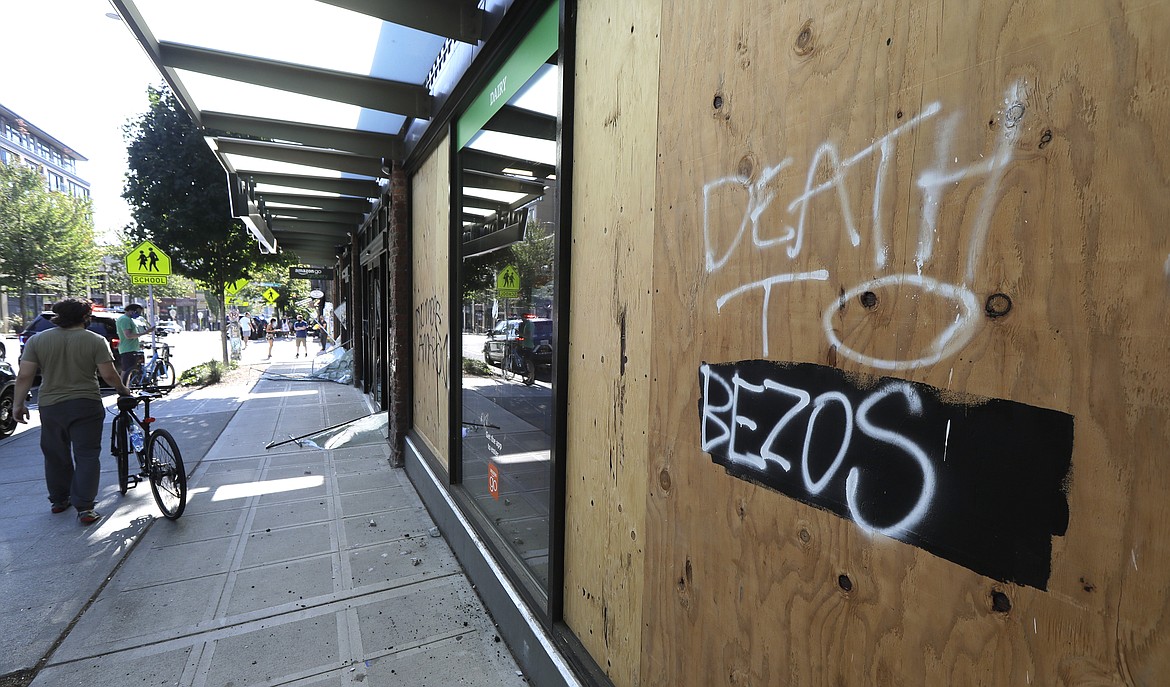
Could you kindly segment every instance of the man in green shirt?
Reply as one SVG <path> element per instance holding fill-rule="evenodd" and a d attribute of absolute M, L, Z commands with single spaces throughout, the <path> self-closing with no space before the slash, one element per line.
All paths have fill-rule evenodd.
<path fill-rule="evenodd" d="M 116 327 L 118 340 L 119 366 L 123 374 L 127 371 L 139 365 L 141 360 L 141 344 L 139 340 L 142 335 L 139 331 L 139 323 L 137 319 L 143 314 L 143 306 L 132 303 L 125 306 L 124 314 L 116 320 Z"/>
<path fill-rule="evenodd" d="M 21 357 L 15 388 L 13 416 L 19 423 L 27 423 L 29 416 L 26 400 L 39 369 L 42 379 L 38 399 L 41 422 L 40 446 L 44 457 L 45 477 L 52 513 L 60 513 L 72 506 L 77 510 L 79 522 L 88 526 L 103 517 L 94 509 L 99 486 L 103 427 L 105 416 L 97 375 L 123 395 L 129 395 L 130 391 L 118 376 L 109 347 L 104 337 L 86 329 L 90 322 L 91 305 L 89 301 L 68 298 L 53 306 L 55 327 L 32 336 L 27 342 Z"/>

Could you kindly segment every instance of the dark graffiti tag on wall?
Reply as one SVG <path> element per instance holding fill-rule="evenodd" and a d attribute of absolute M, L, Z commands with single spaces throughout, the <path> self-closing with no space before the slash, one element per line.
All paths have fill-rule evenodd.
<path fill-rule="evenodd" d="M 953 395 L 927 385 L 890 378 L 857 375 L 818 365 L 754 360 L 701 365 L 699 369 L 701 448 L 731 475 L 768 487 L 851 520 L 864 530 L 901 540 L 989 577 L 1046 589 L 1051 567 L 1051 537 L 1065 534 L 1069 516 L 1066 491 L 1073 443 L 1073 418 L 1068 414 L 1005 400 Z"/>
<path fill-rule="evenodd" d="M 416 360 L 421 369 L 432 368 L 437 378 L 445 388 L 449 388 L 448 370 L 449 366 L 449 335 L 444 329 L 441 302 L 433 296 L 416 306 L 414 314 L 414 321 L 416 329 Z"/>

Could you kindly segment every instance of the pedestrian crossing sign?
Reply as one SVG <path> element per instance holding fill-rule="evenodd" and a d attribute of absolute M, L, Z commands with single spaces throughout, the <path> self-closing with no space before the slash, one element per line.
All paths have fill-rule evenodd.
<path fill-rule="evenodd" d="M 497 277 L 497 297 L 502 298 L 515 298 L 519 296 L 520 282 L 520 278 L 516 267 L 512 265 L 506 265 L 499 273 Z"/>
<path fill-rule="evenodd" d="M 131 251 L 126 258 L 126 265 L 127 273 L 132 276 L 159 277 L 164 277 L 172 274 L 171 260 L 168 255 L 149 241 L 144 241 Z M 161 283 L 165 283 L 164 279 Z"/>
<path fill-rule="evenodd" d="M 269 286 L 262 294 L 265 300 L 271 305 L 276 303 L 280 296 L 279 292 Z"/>

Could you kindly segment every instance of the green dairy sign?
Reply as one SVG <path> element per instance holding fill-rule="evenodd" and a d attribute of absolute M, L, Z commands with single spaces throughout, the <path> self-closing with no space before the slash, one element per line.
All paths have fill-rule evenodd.
<path fill-rule="evenodd" d="M 549 58 L 557 52 L 559 44 L 559 2 L 553 2 L 537 22 L 534 27 L 494 76 L 484 91 L 479 94 L 460 118 L 457 125 L 457 141 L 459 149 L 464 147 L 483 125 L 511 99 Z"/>

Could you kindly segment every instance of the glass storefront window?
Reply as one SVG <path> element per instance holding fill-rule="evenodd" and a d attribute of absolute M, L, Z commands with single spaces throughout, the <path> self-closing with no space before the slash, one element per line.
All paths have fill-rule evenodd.
<path fill-rule="evenodd" d="M 554 447 L 554 385 L 558 383 L 554 307 L 555 249 L 560 228 L 560 196 L 556 173 L 560 74 L 557 65 L 556 5 L 532 31 L 458 125 L 459 236 L 458 279 L 462 309 L 460 318 L 463 360 L 459 397 L 463 422 L 459 452 L 461 487 L 493 535 L 488 539 L 507 549 L 506 559 L 548 595 Z"/>

